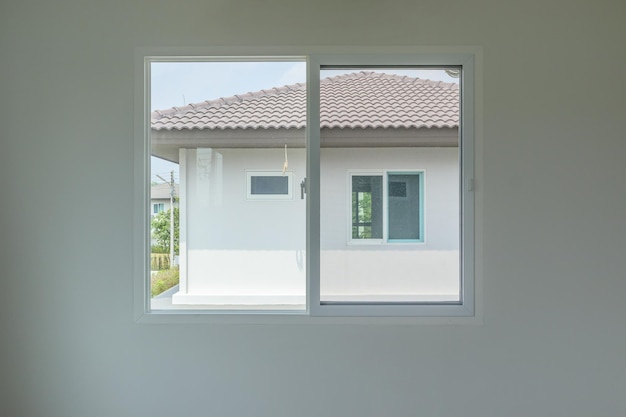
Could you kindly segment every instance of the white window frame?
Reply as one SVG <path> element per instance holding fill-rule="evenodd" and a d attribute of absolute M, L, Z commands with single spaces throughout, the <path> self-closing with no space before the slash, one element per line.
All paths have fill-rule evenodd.
<path fill-rule="evenodd" d="M 425 224 L 425 195 L 426 171 L 423 169 L 387 169 L 365 170 L 354 170 L 352 169 L 348 171 L 346 189 L 350 190 L 347 196 L 347 243 L 350 245 L 406 245 L 412 244 L 423 245 L 425 242 L 426 231 L 424 226 Z M 420 230 L 420 239 L 389 239 L 389 206 L 388 183 L 390 175 L 398 174 L 415 175 L 419 177 L 420 185 L 419 214 Z M 356 239 L 352 237 L 352 178 L 355 176 L 382 176 L 382 237 L 379 239 Z"/>
<path fill-rule="evenodd" d="M 286 172 L 269 170 L 265 171 L 259 170 L 246 170 L 246 199 L 249 200 L 293 200 L 293 171 L 284 171 Z M 287 177 L 288 184 L 287 187 L 288 194 L 252 194 L 252 177 L 256 176 L 266 176 Z"/>
<path fill-rule="evenodd" d="M 135 146 L 134 245 L 135 319 L 142 323 L 208 322 L 257 323 L 392 323 L 437 324 L 460 323 L 477 324 L 481 322 L 476 302 L 481 293 L 477 290 L 475 248 L 475 159 L 476 101 L 475 88 L 479 81 L 476 66 L 482 52 L 480 48 L 470 47 L 449 48 L 391 47 L 382 48 L 336 47 L 269 47 L 265 48 L 229 47 L 207 48 L 140 48 L 136 51 L 135 116 Z M 307 307 L 305 311 L 284 311 L 250 310 L 244 311 L 194 310 L 151 310 L 149 280 L 149 223 L 150 135 L 150 79 L 149 62 L 215 60 L 229 61 L 264 60 L 280 60 L 303 57 L 307 60 L 307 175 L 306 189 L 307 223 L 306 269 L 307 275 Z M 319 126 L 319 106 L 320 68 L 335 66 L 401 66 L 438 68 L 447 67 L 461 68 L 460 181 L 461 232 L 460 239 L 461 254 L 460 264 L 461 286 L 460 301 L 452 303 L 419 304 L 325 305 L 320 301 L 320 131 L 312 126 Z"/>

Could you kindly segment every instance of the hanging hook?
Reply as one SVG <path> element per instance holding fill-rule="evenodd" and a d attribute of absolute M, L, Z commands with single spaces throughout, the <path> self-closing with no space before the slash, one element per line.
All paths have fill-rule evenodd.
<path fill-rule="evenodd" d="M 284 176 L 288 167 L 287 147 L 287 144 L 285 144 L 284 150 L 285 156 L 284 154 L 285 158 L 282 171 L 282 175 Z"/>

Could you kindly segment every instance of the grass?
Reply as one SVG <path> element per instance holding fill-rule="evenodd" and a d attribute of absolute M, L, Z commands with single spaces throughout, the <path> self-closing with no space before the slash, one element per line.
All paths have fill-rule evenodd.
<path fill-rule="evenodd" d="M 179 271 L 178 267 L 175 267 L 171 269 L 163 270 L 159 271 L 151 277 L 151 296 L 153 297 L 160 294 L 165 291 L 179 284 Z"/>

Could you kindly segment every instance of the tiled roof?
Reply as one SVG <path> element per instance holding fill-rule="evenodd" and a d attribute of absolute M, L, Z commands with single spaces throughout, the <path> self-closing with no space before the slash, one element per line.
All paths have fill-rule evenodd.
<path fill-rule="evenodd" d="M 323 79 L 320 84 L 320 116 L 322 128 L 428 128 L 459 127 L 459 89 L 457 84 L 433 81 L 405 76 L 368 72 L 360 72 Z M 306 86 L 302 83 L 230 97 L 152 112 L 152 128 L 156 130 L 294 129 L 304 128 L 306 119 Z"/>

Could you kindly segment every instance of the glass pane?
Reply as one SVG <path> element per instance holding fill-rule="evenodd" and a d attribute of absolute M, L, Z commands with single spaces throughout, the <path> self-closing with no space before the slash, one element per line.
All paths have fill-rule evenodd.
<path fill-rule="evenodd" d="M 251 194 L 274 195 L 274 194 L 283 195 L 288 195 L 288 177 L 278 176 L 251 176 Z"/>
<path fill-rule="evenodd" d="M 320 83 L 320 165 L 321 208 L 320 231 L 320 295 L 322 303 L 423 303 L 458 302 L 460 298 L 460 240 L 459 139 L 460 105 L 458 68 L 407 68 L 377 67 L 339 68 L 323 68 Z"/>
<path fill-rule="evenodd" d="M 401 239 L 418 240 L 421 238 L 420 229 L 421 205 L 420 192 L 420 178 L 419 174 L 388 174 L 388 211 L 389 239 Z"/>
<path fill-rule="evenodd" d="M 352 239 L 382 239 L 382 176 L 352 176 Z"/>
<path fill-rule="evenodd" d="M 278 61 L 230 62 L 151 62 L 151 97 L 152 203 L 164 202 L 163 210 L 152 218 L 151 309 L 274 310 L 305 310 L 306 216 L 305 200 L 292 194 L 293 182 L 301 183 L 306 176 L 306 117 L 305 62 L 292 60 Z M 176 209 L 170 212 L 170 200 Z"/>

